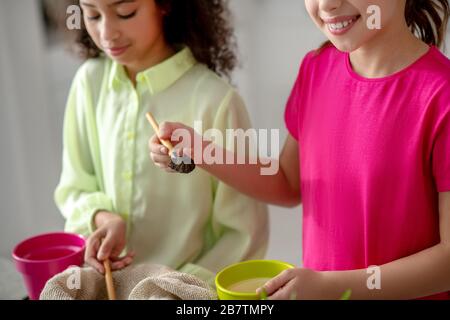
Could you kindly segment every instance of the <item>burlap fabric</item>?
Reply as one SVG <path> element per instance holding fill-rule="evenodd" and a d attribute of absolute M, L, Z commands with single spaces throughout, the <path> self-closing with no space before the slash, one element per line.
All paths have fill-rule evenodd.
<path fill-rule="evenodd" d="M 114 285 L 117 299 L 124 300 L 211 300 L 217 299 L 215 291 L 204 281 L 192 275 L 178 272 L 163 266 L 151 264 L 142 264 L 140 265 L 132 265 L 122 270 L 113 272 Z M 46 284 L 40 296 L 40 300 L 108 300 L 106 287 L 105 277 L 90 267 L 86 268 L 81 268 L 73 267 L 51 278 Z"/>

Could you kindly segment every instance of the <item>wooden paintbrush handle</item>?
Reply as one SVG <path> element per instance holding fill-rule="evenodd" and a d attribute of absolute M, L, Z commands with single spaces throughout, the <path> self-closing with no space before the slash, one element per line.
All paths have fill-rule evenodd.
<path fill-rule="evenodd" d="M 105 276 L 107 291 L 109 300 L 116 300 L 116 298 L 113 281 L 110 263 L 110 259 L 106 259 L 103 263 L 105 270 Z"/>
<path fill-rule="evenodd" d="M 159 134 L 159 126 L 158 124 L 151 113 L 147 111 L 146 115 L 147 119 L 152 126 L 154 130 L 157 135 Z M 172 152 L 173 148 L 173 146 L 171 142 L 167 140 L 163 139 L 159 139 L 164 146 L 168 148 L 170 154 Z"/>

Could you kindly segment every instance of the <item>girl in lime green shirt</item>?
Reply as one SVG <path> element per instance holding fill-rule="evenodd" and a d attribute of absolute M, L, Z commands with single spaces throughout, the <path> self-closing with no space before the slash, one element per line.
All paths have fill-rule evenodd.
<path fill-rule="evenodd" d="M 64 125 L 63 168 L 60 181 L 55 192 L 55 200 L 66 220 L 66 230 L 87 236 L 86 262 L 103 273 L 102 261 L 110 258 L 114 270 L 123 268 L 133 261 L 156 263 L 196 275 L 210 282 L 216 272 L 228 264 L 247 259 L 263 257 L 267 246 L 268 231 L 266 206 L 243 195 L 201 170 L 196 170 L 188 175 L 174 174 L 169 176 L 160 171 L 151 161 L 147 153 L 147 141 L 153 133 L 150 125 L 146 122 L 145 113 L 149 111 L 160 121 L 176 121 L 193 124 L 197 120 L 202 120 L 204 129 L 215 128 L 221 130 L 251 127 L 249 117 L 240 96 L 220 75 L 228 75 L 236 63 L 231 41 L 232 31 L 223 15 L 226 11 L 225 1 L 194 0 L 190 1 L 146 0 L 80 0 L 85 25 L 77 33 L 77 42 L 87 60 L 78 71 L 73 82 L 68 99 Z"/>

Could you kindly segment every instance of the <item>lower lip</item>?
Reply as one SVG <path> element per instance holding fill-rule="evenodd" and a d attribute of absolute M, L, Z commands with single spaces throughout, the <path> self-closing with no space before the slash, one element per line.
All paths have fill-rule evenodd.
<path fill-rule="evenodd" d="M 111 55 L 116 57 L 121 55 L 127 50 L 129 46 L 124 47 L 115 49 L 108 49 L 108 50 Z"/>
<path fill-rule="evenodd" d="M 360 18 L 361 17 L 359 17 L 354 20 L 348 25 L 345 27 L 341 29 L 336 30 L 332 29 L 331 29 L 330 25 L 327 24 L 326 26 L 329 32 L 333 34 L 334 35 L 342 35 L 348 32 Z"/>

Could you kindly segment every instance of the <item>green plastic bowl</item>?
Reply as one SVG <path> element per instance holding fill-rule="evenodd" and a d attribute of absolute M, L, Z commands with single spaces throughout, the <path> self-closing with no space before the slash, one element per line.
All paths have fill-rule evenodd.
<path fill-rule="evenodd" d="M 294 268 L 294 266 L 285 262 L 273 260 L 252 260 L 234 264 L 227 267 L 218 273 L 215 278 L 215 282 L 218 296 L 220 300 L 259 300 L 260 296 L 255 293 L 238 292 L 229 290 L 229 287 L 239 282 L 257 278 L 272 278 L 276 276 L 286 269 Z"/>

